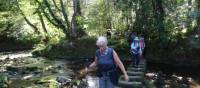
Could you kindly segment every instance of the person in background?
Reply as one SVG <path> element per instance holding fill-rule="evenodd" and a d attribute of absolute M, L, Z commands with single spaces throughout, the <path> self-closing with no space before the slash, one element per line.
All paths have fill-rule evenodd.
<path fill-rule="evenodd" d="M 118 31 L 117 30 L 114 34 L 114 38 L 117 39 L 121 38 L 120 37 L 120 32 Z"/>
<path fill-rule="evenodd" d="M 129 31 L 131 30 L 127 30 L 124 34 L 124 35 L 127 40 L 131 32 Z"/>
<path fill-rule="evenodd" d="M 140 59 L 139 55 L 140 53 L 140 42 L 138 37 L 135 37 L 132 42 L 131 45 L 131 52 L 132 56 L 133 66 L 137 67 L 139 65 Z"/>
<path fill-rule="evenodd" d="M 111 38 L 112 33 L 111 29 L 107 29 L 106 34 L 107 37 L 110 38 Z"/>
<path fill-rule="evenodd" d="M 130 29 L 129 31 L 128 29 L 126 32 L 125 30 L 124 36 L 126 39 L 129 44 L 129 37 L 131 33 Z"/>
<path fill-rule="evenodd" d="M 136 36 L 137 36 L 135 32 L 131 32 L 128 39 L 128 40 L 130 47 L 132 43 Z"/>
<path fill-rule="evenodd" d="M 125 80 L 128 81 L 129 79 L 129 78 L 123 64 L 117 54 L 114 49 L 107 46 L 107 44 L 108 42 L 106 37 L 100 36 L 102 37 L 99 37 L 96 43 L 96 45 L 100 48 L 96 50 L 95 59 L 88 67 L 87 69 L 86 67 L 86 71 L 91 68 L 97 66 L 97 75 L 99 78 L 99 85 L 100 87 L 98 88 L 114 88 L 118 83 L 118 76 L 117 67 L 119 67 L 122 72 L 123 72 Z"/>
<path fill-rule="evenodd" d="M 139 41 L 140 41 L 139 45 L 140 43 L 140 49 L 139 53 L 141 58 L 143 59 L 143 54 L 145 46 L 144 38 L 142 37 L 140 37 Z"/>

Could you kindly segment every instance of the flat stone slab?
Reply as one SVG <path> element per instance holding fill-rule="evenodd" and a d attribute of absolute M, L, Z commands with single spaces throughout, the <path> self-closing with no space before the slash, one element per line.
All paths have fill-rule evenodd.
<path fill-rule="evenodd" d="M 141 68 L 145 68 L 146 67 L 145 64 L 139 64 L 137 67 Z M 132 64 L 128 67 L 135 67 L 137 66 L 133 66 Z"/>
<path fill-rule="evenodd" d="M 143 84 L 141 83 L 143 82 L 129 82 L 121 80 L 119 82 L 119 88 L 141 88 Z"/>
<path fill-rule="evenodd" d="M 144 72 L 140 72 L 130 71 L 128 69 L 127 74 L 130 76 L 136 76 L 136 75 L 140 76 L 144 76 Z"/>
<path fill-rule="evenodd" d="M 133 82 L 134 81 L 143 81 L 143 78 L 145 77 L 141 76 L 129 76 L 129 81 Z M 119 80 L 124 80 L 124 76 L 121 76 Z"/>
<path fill-rule="evenodd" d="M 146 62 L 145 60 L 141 60 L 138 66 L 137 67 L 132 65 L 132 63 L 127 69 L 127 73 L 129 76 L 129 81 L 125 81 L 124 78 L 124 76 L 121 76 L 119 79 L 119 87 L 116 88 L 144 88 L 143 81 L 144 83 L 144 77 L 146 66 Z"/>
<path fill-rule="evenodd" d="M 128 71 L 132 71 L 139 72 L 137 71 L 144 72 L 145 70 L 145 68 L 138 68 L 134 67 L 130 67 L 129 66 Z"/>

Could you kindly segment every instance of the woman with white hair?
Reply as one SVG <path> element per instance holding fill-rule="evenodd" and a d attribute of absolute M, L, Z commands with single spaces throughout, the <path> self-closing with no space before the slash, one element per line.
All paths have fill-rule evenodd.
<path fill-rule="evenodd" d="M 96 66 L 98 67 L 97 74 L 98 78 L 99 76 L 99 84 L 100 88 L 113 88 L 117 85 L 118 81 L 117 65 L 123 73 L 124 75 L 125 80 L 128 81 L 128 79 L 129 79 L 126 71 L 123 64 L 117 54 L 114 49 L 107 46 L 107 44 L 108 42 L 106 37 L 100 36 L 97 41 L 96 44 L 96 45 L 100 48 L 96 50 L 95 59 L 93 63 L 88 66 L 88 68 L 91 68 Z"/>

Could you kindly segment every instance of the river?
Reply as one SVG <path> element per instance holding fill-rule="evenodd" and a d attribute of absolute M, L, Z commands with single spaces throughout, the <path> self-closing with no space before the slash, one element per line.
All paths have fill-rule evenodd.
<path fill-rule="evenodd" d="M 54 58 L 55 59 L 50 59 L 43 57 L 36 57 L 31 54 L 31 51 L 21 51 L 19 52 L 4 52 L 0 53 L 0 70 L 1 76 L 5 76 L 9 78 L 8 87 L 11 88 L 58 88 L 58 86 L 69 86 L 65 88 L 98 88 L 98 78 L 93 74 L 95 73 L 87 74 L 87 75 L 82 72 L 84 67 L 85 67 L 85 59 L 69 60 Z M 146 79 L 151 83 L 155 85 L 155 88 L 200 88 L 200 81 L 199 83 L 200 76 L 198 68 L 182 68 L 184 67 L 179 68 L 168 66 L 163 65 L 161 64 L 147 63 Z M 130 61 L 122 61 L 124 62 L 126 67 L 130 64 Z M 64 84 L 61 83 L 63 82 Z"/>

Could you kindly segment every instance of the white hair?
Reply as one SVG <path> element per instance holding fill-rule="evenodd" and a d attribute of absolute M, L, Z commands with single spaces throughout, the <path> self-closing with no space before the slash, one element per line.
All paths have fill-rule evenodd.
<path fill-rule="evenodd" d="M 102 36 L 100 36 L 97 41 L 96 44 L 98 46 L 108 45 L 107 44 L 108 42 L 106 37 Z"/>

